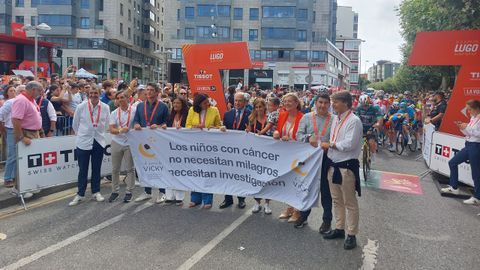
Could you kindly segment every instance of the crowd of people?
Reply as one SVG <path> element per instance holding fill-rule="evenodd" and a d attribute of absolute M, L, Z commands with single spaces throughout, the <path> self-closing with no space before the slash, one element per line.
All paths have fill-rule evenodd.
<path fill-rule="evenodd" d="M 7 147 L 7 156 L 4 181 L 5 187 L 15 187 L 16 155 L 15 146 L 19 141 L 29 146 L 32 139 L 65 135 L 76 135 L 75 147 L 78 160 L 78 192 L 69 205 L 74 206 L 85 200 L 89 167 L 91 166 L 91 191 L 94 200 L 101 202 L 105 200 L 100 191 L 100 170 L 106 144 L 106 132 L 112 134 L 111 151 L 112 169 L 110 194 L 107 200 L 114 203 L 120 196 L 120 169 L 123 161 L 126 175 L 123 202 L 152 200 L 152 187 L 145 187 L 140 195 L 134 198 L 136 175 L 133 160 L 127 141 L 126 133 L 147 128 L 154 129 L 171 128 L 215 128 L 223 131 L 238 130 L 271 137 L 281 141 L 296 141 L 309 144 L 313 147 L 321 147 L 324 151 L 320 175 L 320 199 L 323 210 L 322 224 L 319 230 L 325 239 L 345 238 L 344 249 L 356 248 L 356 237 L 358 233 L 359 211 L 357 196 L 361 196 L 359 169 L 362 137 L 367 136 L 372 154 L 377 152 L 377 138 L 370 133 L 374 129 L 389 135 L 389 150 L 393 150 L 393 134 L 404 129 L 416 128 L 425 123 L 432 123 L 438 129 L 446 109 L 446 98 L 443 92 L 413 94 L 408 91 L 400 95 L 387 94 L 382 91 L 368 92 L 358 95 L 345 91 L 330 92 L 326 89 L 315 91 L 292 91 L 278 86 L 268 92 L 254 87 L 248 88 L 241 84 L 229 87 L 226 92 L 227 112 L 222 116 L 211 98 L 205 93 L 192 94 L 187 86 L 179 84 L 166 84 L 161 86 L 155 83 L 140 85 L 136 79 L 129 82 L 108 80 L 98 83 L 94 80 L 59 76 L 53 73 L 50 80 L 28 78 L 13 78 L 3 89 L 3 99 L 0 109 L 0 120 Z M 455 166 L 469 159 L 476 187 L 480 186 L 479 171 L 480 119 L 480 102 L 476 100 L 467 103 L 473 120 L 469 123 L 458 123 L 458 126 L 467 137 L 467 150 L 463 150 L 450 163 L 452 171 L 451 184 L 445 192 L 457 193 L 458 171 Z M 301 229 L 306 224 L 311 210 L 301 212 L 287 204 L 279 216 Z M 156 202 L 182 206 L 185 199 L 185 191 L 160 188 Z M 191 192 L 188 208 L 210 209 L 213 205 L 213 193 Z M 256 197 L 251 212 L 271 214 L 270 199 Z M 234 205 L 234 198 L 227 194 L 219 207 L 224 209 Z M 243 210 L 246 206 L 244 197 L 237 197 L 237 207 Z M 480 203 L 480 192 L 477 187 L 472 203 Z M 417 140 L 421 141 L 421 128 L 418 128 Z"/>

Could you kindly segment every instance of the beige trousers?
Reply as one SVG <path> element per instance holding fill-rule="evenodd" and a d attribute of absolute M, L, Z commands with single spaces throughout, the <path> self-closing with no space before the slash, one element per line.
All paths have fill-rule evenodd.
<path fill-rule="evenodd" d="M 112 192 L 118 193 L 120 189 L 119 179 L 122 161 L 123 159 L 125 162 L 125 167 L 127 171 L 127 176 L 125 181 L 127 185 L 126 190 L 127 192 L 131 192 L 135 187 L 134 167 L 133 160 L 130 150 L 129 146 L 123 146 L 119 144 L 112 140 L 111 145 L 112 170 Z"/>
<path fill-rule="evenodd" d="M 344 229 L 348 235 L 358 235 L 359 219 L 359 210 L 355 187 L 355 177 L 352 171 L 345 169 L 340 169 L 342 177 L 342 184 L 340 185 L 332 183 L 333 168 L 330 168 L 328 172 L 328 178 L 333 204 L 334 211 L 336 222 L 336 229 Z M 347 225 L 345 229 L 345 221 L 346 219 Z"/>

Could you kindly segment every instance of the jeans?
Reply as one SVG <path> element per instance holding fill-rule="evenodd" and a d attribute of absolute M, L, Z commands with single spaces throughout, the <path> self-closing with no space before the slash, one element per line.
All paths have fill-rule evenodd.
<path fill-rule="evenodd" d="M 203 202 L 204 205 L 211 205 L 213 202 L 213 194 L 209 193 L 191 192 L 191 202 L 195 203 L 196 204 L 200 204 Z"/>
<path fill-rule="evenodd" d="M 225 202 L 230 203 L 234 204 L 233 203 L 233 197 L 230 195 L 225 195 L 224 198 Z M 239 197 L 238 195 L 237 199 L 238 198 L 239 203 L 242 202 L 246 201 L 245 200 L 245 197 Z"/>
<path fill-rule="evenodd" d="M 6 132 L 7 158 L 5 167 L 4 178 L 5 181 L 12 181 L 15 179 L 16 175 L 16 145 L 15 141 L 14 132 L 12 128 L 6 128 Z"/>
<path fill-rule="evenodd" d="M 101 167 L 103 159 L 104 149 L 95 139 L 91 150 L 83 150 L 77 147 L 76 150 L 79 169 L 78 180 L 78 190 L 77 194 L 82 197 L 85 196 L 85 192 L 87 187 L 88 179 L 87 180 L 90 160 L 92 164 L 91 177 L 91 189 L 93 194 L 100 192 L 100 183 Z"/>
<path fill-rule="evenodd" d="M 472 177 L 474 184 L 474 197 L 480 200 L 480 143 L 476 142 L 469 142 L 467 141 L 464 148 L 457 153 L 449 162 L 450 172 L 450 186 L 457 190 L 458 186 L 458 165 L 469 160 L 471 169 Z"/>
<path fill-rule="evenodd" d="M 322 163 L 322 167 L 320 183 L 320 195 L 321 203 L 323 210 L 323 222 L 331 223 L 333 217 L 332 212 L 332 199 L 329 185 L 327 175 L 328 171 L 327 164 L 328 157 L 327 156 L 327 152 L 324 152 Z M 300 211 L 303 218 L 307 219 L 310 214 L 311 209 L 304 211 Z"/>

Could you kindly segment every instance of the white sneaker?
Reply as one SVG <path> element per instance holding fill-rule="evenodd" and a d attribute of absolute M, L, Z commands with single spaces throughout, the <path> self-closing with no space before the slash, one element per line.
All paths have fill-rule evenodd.
<path fill-rule="evenodd" d="M 160 192 L 155 202 L 158 204 L 164 203 L 166 201 L 166 197 L 165 194 L 161 193 Z"/>
<path fill-rule="evenodd" d="M 413 143 L 411 138 L 409 135 L 407 144 L 410 145 Z"/>
<path fill-rule="evenodd" d="M 135 182 L 135 186 L 140 186 L 140 183 L 137 179 Z"/>
<path fill-rule="evenodd" d="M 458 195 L 459 194 L 459 190 L 457 189 L 452 188 L 451 186 L 446 186 L 448 187 L 443 188 L 440 190 L 442 194 L 443 193 Z"/>
<path fill-rule="evenodd" d="M 480 200 L 474 197 L 469 198 L 468 200 L 464 200 L 463 203 L 469 205 L 476 205 L 480 204 Z"/>
<path fill-rule="evenodd" d="M 100 192 L 96 192 L 98 193 L 93 194 L 93 196 L 92 196 L 94 200 L 96 200 L 98 202 L 103 202 L 105 199 Z"/>
<path fill-rule="evenodd" d="M 260 212 L 261 208 L 260 204 L 259 203 L 255 203 L 255 204 L 252 209 L 252 213 L 256 213 Z"/>
<path fill-rule="evenodd" d="M 144 192 L 145 193 L 142 193 L 139 197 L 135 199 L 135 202 L 141 202 L 145 200 L 148 200 L 152 198 L 152 195 L 150 194 L 148 194 Z"/>
<path fill-rule="evenodd" d="M 392 143 L 388 148 L 388 149 L 390 152 L 394 152 L 395 151 L 395 147 Z"/>
<path fill-rule="evenodd" d="M 268 215 L 272 214 L 272 211 L 269 205 L 270 204 L 265 204 L 264 207 L 264 213 Z"/>
<path fill-rule="evenodd" d="M 84 197 L 77 195 L 76 195 L 73 200 L 69 203 L 69 206 L 74 206 L 78 204 L 82 201 L 84 201 L 85 197 Z"/>

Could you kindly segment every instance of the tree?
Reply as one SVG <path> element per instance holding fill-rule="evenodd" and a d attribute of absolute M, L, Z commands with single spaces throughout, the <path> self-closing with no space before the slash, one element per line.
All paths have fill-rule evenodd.
<path fill-rule="evenodd" d="M 449 66 L 430 66 L 426 67 L 414 66 L 408 66 L 408 62 L 416 36 L 417 32 L 428 31 L 475 29 L 480 29 L 480 4 L 478 0 L 404 0 L 400 5 L 397 11 L 400 18 L 401 33 L 406 43 L 401 48 L 403 56 L 403 65 L 395 77 L 397 87 L 408 90 L 446 88 L 454 83 L 457 71 L 455 67 Z"/>
<path fill-rule="evenodd" d="M 367 87 L 371 82 L 369 80 L 362 77 L 359 77 L 359 89 L 363 91 L 364 91 L 368 88 Z"/>

